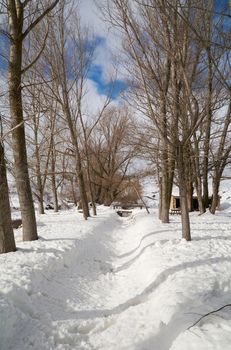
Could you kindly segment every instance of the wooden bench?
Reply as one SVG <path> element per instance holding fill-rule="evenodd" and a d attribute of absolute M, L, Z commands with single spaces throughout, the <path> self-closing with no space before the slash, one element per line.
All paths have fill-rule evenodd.
<path fill-rule="evenodd" d="M 130 203 L 132 204 L 122 204 L 121 207 L 123 209 L 133 209 L 138 208 L 142 209 L 143 207 L 143 205 L 142 204 L 138 204 L 134 203 L 135 204 Z"/>
<path fill-rule="evenodd" d="M 174 209 L 170 209 L 170 215 L 181 215 L 181 211 L 180 208 L 176 208 Z"/>
<path fill-rule="evenodd" d="M 138 208 L 143 209 L 144 205 L 143 207 L 143 204 L 132 203 L 124 204 L 120 203 L 116 203 L 114 204 L 113 205 L 113 209 L 125 209 L 123 210 Z"/>
<path fill-rule="evenodd" d="M 132 213 L 132 211 L 128 210 L 118 210 L 117 213 L 120 217 L 127 217 L 131 215 Z"/>
<path fill-rule="evenodd" d="M 117 209 L 121 208 L 121 204 L 119 203 L 115 203 L 117 204 L 113 204 L 113 209 Z"/>
<path fill-rule="evenodd" d="M 18 229 L 18 228 L 22 227 L 22 219 L 13 219 L 12 222 L 12 226 L 14 229 Z"/>

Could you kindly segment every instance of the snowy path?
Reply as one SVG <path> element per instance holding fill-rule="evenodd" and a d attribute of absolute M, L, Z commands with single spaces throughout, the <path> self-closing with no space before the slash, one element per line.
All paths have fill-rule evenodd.
<path fill-rule="evenodd" d="M 162 225 L 153 215 L 147 216 L 145 212 L 137 211 L 134 217 L 120 220 L 111 210 L 101 209 L 99 218 L 92 218 L 86 223 L 74 213 L 56 215 L 52 214 L 39 218 L 40 241 L 32 243 L 19 243 L 20 248 L 18 252 L 1 258 L 0 309 L 0 350 L 7 350 L 54 350 L 97 350 L 158 350 L 229 349 L 231 341 L 231 326 L 230 322 L 231 310 L 225 310 L 222 314 L 222 318 L 214 316 L 203 321 L 191 331 L 187 331 L 187 327 L 191 325 L 203 314 L 231 301 L 231 218 L 227 214 L 214 217 L 208 214 L 201 217 L 194 215 L 192 219 L 192 232 L 194 240 L 190 244 L 180 240 L 180 225 L 179 218 L 172 218 L 172 224 Z"/>

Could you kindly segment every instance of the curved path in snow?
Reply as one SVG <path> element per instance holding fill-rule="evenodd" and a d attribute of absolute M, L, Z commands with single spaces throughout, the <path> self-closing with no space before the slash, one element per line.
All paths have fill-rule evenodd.
<path fill-rule="evenodd" d="M 214 216 L 207 214 L 202 217 L 192 216 L 192 235 L 194 240 L 188 243 L 180 239 L 180 217 L 173 217 L 170 225 L 163 225 L 152 215 L 148 216 L 144 211 L 137 210 L 133 217 L 121 219 L 112 210 L 99 208 L 99 218 L 92 218 L 86 223 L 74 212 L 48 215 L 38 218 L 40 241 L 31 243 L 18 243 L 19 249 L 16 253 L 10 254 L 4 259 L 5 269 L 2 264 L 3 280 L 0 284 L 0 350 L 30 350 L 89 350 L 136 350 L 225 349 L 224 344 L 231 341 L 228 310 L 223 312 L 223 321 L 215 319 L 205 320 L 191 331 L 186 330 L 203 314 L 230 301 L 231 259 L 231 239 L 230 230 L 231 218 L 227 215 Z M 211 334 L 206 331 L 207 327 L 211 327 Z"/>

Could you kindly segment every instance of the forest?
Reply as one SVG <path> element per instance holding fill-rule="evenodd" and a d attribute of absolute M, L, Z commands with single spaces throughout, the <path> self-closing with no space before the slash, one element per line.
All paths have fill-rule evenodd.
<path fill-rule="evenodd" d="M 227 0 L 0 0 L 0 350 L 225 350 L 231 348 L 230 302 L 231 290 L 231 241 L 230 237 L 231 213 L 231 3 Z"/>
<path fill-rule="evenodd" d="M 198 197 L 199 210 L 202 215 L 210 205 L 210 212 L 215 214 L 219 199 L 219 186 L 230 160 L 231 145 L 230 131 L 230 10 L 227 4 L 209 1 L 195 0 L 185 2 L 164 0 L 142 1 L 113 0 L 96 4 L 106 24 L 119 34 L 121 46 L 113 62 L 114 66 L 108 79 L 107 89 L 97 110 L 91 110 L 91 102 L 87 96 L 87 82 L 93 66 L 99 37 L 95 36 L 92 29 L 83 25 L 76 1 L 13 1 L 1 1 L 1 56 L 2 78 L 1 144 L 0 251 L 3 253 L 16 250 L 14 239 L 9 200 L 9 187 L 7 181 L 7 171 L 14 177 L 19 199 L 23 230 L 23 240 L 28 241 L 38 239 L 36 224 L 34 201 L 38 203 L 39 213 L 44 213 L 44 203 L 49 197 L 55 212 L 59 210 L 59 202 L 66 197 L 76 204 L 80 202 L 85 220 L 90 216 L 89 201 L 96 216 L 96 203 L 109 205 L 116 200 L 129 200 L 129 196 L 134 197 L 134 188 L 140 188 L 140 179 L 147 174 L 153 175 L 158 183 L 160 196 L 159 217 L 164 224 L 169 222 L 170 201 L 173 183 L 179 187 L 182 223 L 182 237 L 191 241 L 189 216 L 193 194 Z M 118 70 L 123 73 L 124 85 L 119 103 L 114 101 Z M 136 170 L 134 165 L 141 159 L 146 160 L 143 169 Z M 209 177 L 212 182 L 212 194 L 208 187 Z M 213 200 L 209 206 L 209 194 Z"/>

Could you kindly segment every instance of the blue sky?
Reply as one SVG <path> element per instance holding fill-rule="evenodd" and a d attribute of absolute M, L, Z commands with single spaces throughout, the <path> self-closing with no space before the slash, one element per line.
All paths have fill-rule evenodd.
<path fill-rule="evenodd" d="M 99 95 L 107 95 L 112 87 L 112 85 L 108 79 L 106 81 L 103 66 L 103 61 L 101 65 L 98 59 L 97 60 L 98 63 L 94 64 L 94 61 L 89 72 L 88 77 L 91 80 L 95 83 L 96 88 Z M 126 83 L 122 80 L 118 79 L 113 82 L 112 99 L 116 99 L 121 92 L 126 88 Z M 95 38 L 93 45 L 94 45 L 96 49 L 104 50 L 108 50 L 105 38 L 99 36 Z M 0 51 L 3 52 L 7 52 L 8 40 L 5 36 L 1 36 Z M 7 68 L 7 61 L 0 55 L 0 69 L 5 71 Z"/>
<path fill-rule="evenodd" d="M 112 69 L 109 67 L 113 67 L 113 63 L 112 54 L 109 47 L 108 47 L 106 38 L 100 35 L 96 35 L 92 43 L 95 48 L 95 58 L 88 74 L 88 78 L 94 82 L 99 95 L 108 95 L 108 93 L 112 93 L 112 99 L 116 99 L 122 91 L 126 89 L 127 85 L 125 81 L 121 79 L 115 79 L 112 84 L 109 80 L 114 78 L 110 76 L 110 73 L 106 71 Z"/>
<path fill-rule="evenodd" d="M 84 0 L 81 6 L 86 9 L 81 13 L 81 17 L 85 17 L 87 23 L 95 25 L 96 33 L 96 37 L 94 41 L 94 44 L 96 48 L 96 52 L 100 53 L 98 58 L 94 61 L 88 75 L 88 78 L 93 81 L 96 87 L 98 95 L 107 95 L 109 90 L 110 90 L 111 84 L 106 76 L 105 72 L 108 68 L 105 66 L 110 66 L 111 62 L 108 44 L 111 40 L 107 40 L 107 32 L 101 20 L 99 14 L 92 10 L 93 3 L 92 0 Z M 125 90 L 127 86 L 126 82 L 121 79 L 121 77 L 114 81 L 114 85 L 112 94 L 112 98 L 116 99 L 121 91 Z M 228 8 L 229 0 L 214 0 L 215 7 L 218 11 L 224 8 L 224 7 Z M 1 49 L 6 49 L 8 40 L 3 36 L 1 36 L 1 40 L 0 47 L 1 52 L 6 51 Z M 7 69 L 7 64 L 4 58 L 0 54 L 0 69 Z"/>
<path fill-rule="evenodd" d="M 98 94 L 103 95 L 107 94 L 110 87 L 110 83 L 105 78 L 105 62 L 108 61 L 107 64 L 110 64 L 110 59 L 108 56 L 107 50 L 109 50 L 108 45 L 110 41 L 113 37 L 106 41 L 107 30 L 105 30 L 104 24 L 100 20 L 100 15 L 93 11 L 90 11 L 93 5 L 93 0 L 85 0 L 81 5 L 85 8 L 85 12 L 83 12 L 83 18 L 85 15 L 86 22 L 89 24 L 96 24 L 96 33 L 99 35 L 96 38 L 96 43 L 97 49 L 101 50 L 101 59 L 96 60 L 96 63 L 92 65 L 92 67 L 89 73 L 89 78 L 94 81 L 96 85 Z M 114 83 L 113 99 L 117 98 L 120 92 L 126 89 L 127 85 L 125 81 L 121 80 L 121 76 L 120 79 L 116 80 Z M 229 0 L 214 0 L 215 9 L 218 11 L 225 9 L 227 11 L 229 7 Z"/>
<path fill-rule="evenodd" d="M 88 75 L 89 79 L 93 80 L 96 85 L 97 89 L 97 92 L 101 95 L 107 95 L 112 87 L 112 83 L 105 80 L 102 66 L 98 64 L 93 64 L 90 70 Z M 125 90 L 127 85 L 126 86 L 126 82 L 118 79 L 114 81 L 114 84 L 112 94 L 112 98 L 115 99 L 118 97 L 119 93 Z"/>

